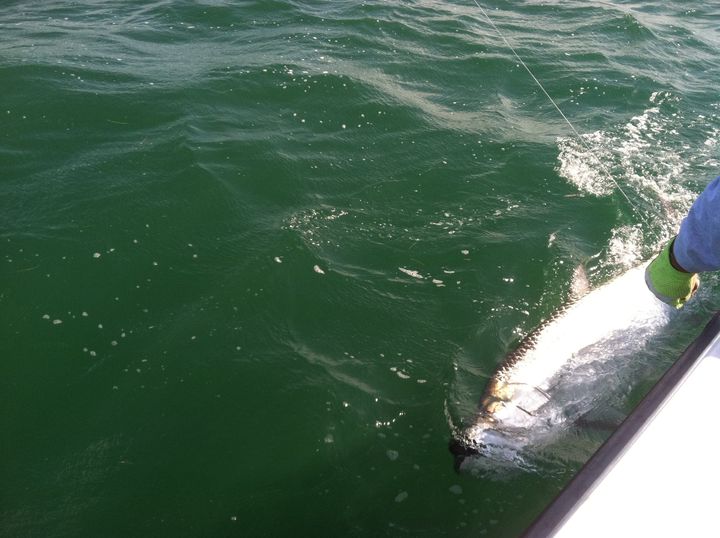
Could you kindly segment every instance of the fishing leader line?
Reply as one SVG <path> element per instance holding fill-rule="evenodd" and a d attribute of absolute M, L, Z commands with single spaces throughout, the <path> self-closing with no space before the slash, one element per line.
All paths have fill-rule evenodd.
<path fill-rule="evenodd" d="M 630 198 L 615 179 L 599 157 L 592 148 L 588 145 L 539 80 L 523 60 L 511 44 L 489 16 L 487 12 L 477 0 L 472 0 L 480 10 L 485 18 L 499 36 L 510 50 L 518 61 L 538 86 L 554 107 L 570 128 L 576 137 L 589 153 L 593 156 L 604 173 L 615 185 L 633 209 L 633 210 L 647 225 L 648 223 L 636 204 Z"/>

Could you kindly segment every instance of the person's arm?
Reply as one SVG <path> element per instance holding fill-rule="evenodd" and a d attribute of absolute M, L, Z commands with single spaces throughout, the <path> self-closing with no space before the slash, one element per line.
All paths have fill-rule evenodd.
<path fill-rule="evenodd" d="M 709 184 L 693 204 L 687 216 L 682 222 L 679 233 L 650 264 L 646 270 L 645 279 L 649 288 L 660 300 L 679 308 L 694 294 L 699 285 L 698 272 L 720 270 L 720 177 Z"/>
<path fill-rule="evenodd" d="M 694 203 L 687 216 L 682 222 L 680 230 L 673 247 L 673 253 L 677 262 L 685 271 L 693 273 L 720 270 L 720 177 L 710 183 Z"/>

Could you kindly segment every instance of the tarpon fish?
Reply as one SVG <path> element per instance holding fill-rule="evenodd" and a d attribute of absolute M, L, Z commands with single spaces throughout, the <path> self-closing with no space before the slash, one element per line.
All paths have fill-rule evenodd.
<path fill-rule="evenodd" d="M 645 285 L 644 273 L 647 263 L 628 271 L 605 284 L 567 303 L 522 340 L 517 348 L 508 355 L 489 381 L 481 397 L 478 413 L 472 423 L 456 436 L 450 443 L 450 449 L 456 457 L 456 469 L 467 456 L 479 454 L 489 445 L 505 442 L 514 437 L 521 438 L 534 428 L 542 427 L 542 421 L 549 418 L 542 410 L 553 406 L 554 389 L 560 378 L 572 377 L 572 370 L 604 356 L 607 360 L 615 360 L 617 355 L 627 355 L 642 349 L 648 337 L 656 334 L 667 323 L 672 309 L 655 298 Z"/>

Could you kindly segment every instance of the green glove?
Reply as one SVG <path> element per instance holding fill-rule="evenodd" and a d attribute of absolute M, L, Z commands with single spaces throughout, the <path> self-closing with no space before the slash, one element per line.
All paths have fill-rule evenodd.
<path fill-rule="evenodd" d="M 674 238 L 653 261 L 647 267 L 645 273 L 645 281 L 650 290 L 658 299 L 679 309 L 686 303 L 699 287 L 699 276 L 695 273 L 690 273 L 678 270 L 671 261 L 671 250 L 674 242 Z"/>

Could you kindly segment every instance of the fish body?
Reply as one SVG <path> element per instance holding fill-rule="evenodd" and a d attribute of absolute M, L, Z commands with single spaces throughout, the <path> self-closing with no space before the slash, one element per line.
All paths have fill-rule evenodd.
<path fill-rule="evenodd" d="M 573 371 L 601 359 L 613 360 L 618 356 L 640 350 L 650 336 L 657 333 L 668 322 L 672 309 L 655 298 L 645 285 L 644 274 L 647 263 L 630 270 L 563 307 L 524 338 L 516 349 L 508 354 L 485 388 L 475 420 L 451 444 L 451 451 L 461 458 L 477 452 L 486 445 L 498 445 L 512 437 L 520 438 L 542 423 L 552 419 L 544 410 L 549 407 L 553 408 L 554 391 L 559 379 L 566 377 Z M 585 368 L 584 373 L 592 375 L 592 369 Z"/>

